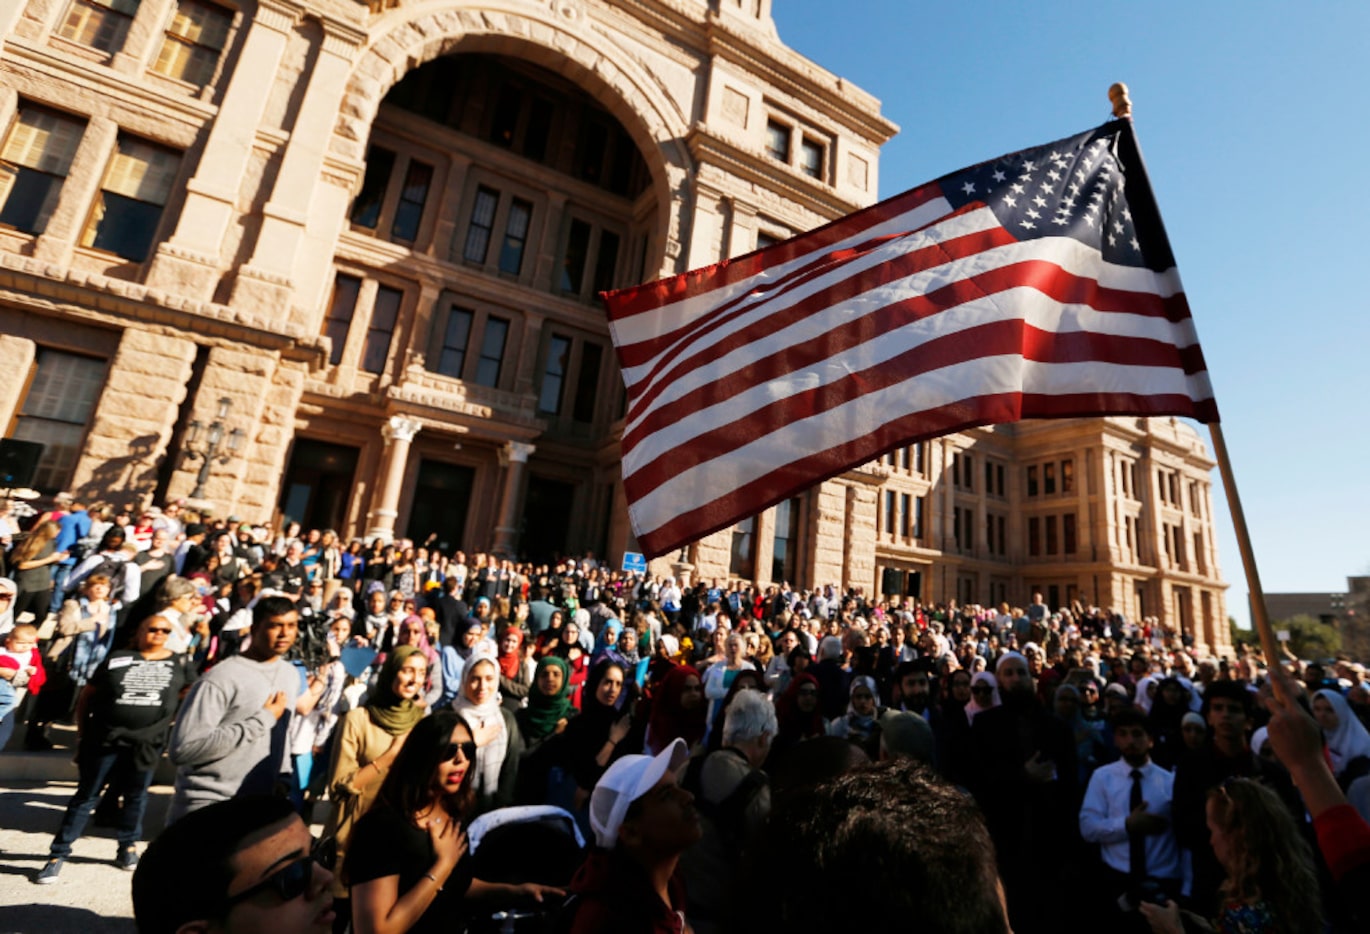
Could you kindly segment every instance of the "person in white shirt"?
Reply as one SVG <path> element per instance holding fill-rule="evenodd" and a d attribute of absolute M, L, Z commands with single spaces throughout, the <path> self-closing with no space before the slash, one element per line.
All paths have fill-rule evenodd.
<path fill-rule="evenodd" d="M 1179 896 L 1181 883 L 1181 860 L 1171 821 L 1174 775 L 1150 760 L 1153 738 L 1148 734 L 1146 716 L 1135 707 L 1118 712 L 1112 719 L 1115 744 L 1123 758 L 1097 769 L 1091 777 L 1078 820 L 1083 840 L 1100 844 L 1105 873 L 1119 897 L 1118 908 L 1129 913 L 1144 899 L 1162 893 L 1171 901 Z"/>

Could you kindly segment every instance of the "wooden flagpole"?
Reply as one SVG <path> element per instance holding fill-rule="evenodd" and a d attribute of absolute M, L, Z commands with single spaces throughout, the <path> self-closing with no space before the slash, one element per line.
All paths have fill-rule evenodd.
<path fill-rule="evenodd" d="M 1250 594 L 1250 606 L 1253 620 L 1267 665 L 1274 666 L 1281 664 L 1281 654 L 1268 617 L 1263 591 L 1244 514 L 1220 423 L 1214 422 L 1208 425 L 1231 514 Z M 1114 83 L 1108 93 L 1114 117 L 1120 119 L 1130 119 L 1133 113 L 1127 86 L 1122 83 Z M 1280 682 L 1272 679 L 1272 686 L 1277 694 L 1282 694 Z"/>

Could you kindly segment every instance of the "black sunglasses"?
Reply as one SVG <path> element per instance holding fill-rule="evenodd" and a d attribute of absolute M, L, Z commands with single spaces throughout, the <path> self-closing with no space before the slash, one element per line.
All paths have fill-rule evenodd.
<path fill-rule="evenodd" d="M 971 693 L 987 693 L 985 694 L 993 693 L 993 688 L 986 686 L 982 686 L 976 685 L 971 688 Z"/>
<path fill-rule="evenodd" d="M 452 743 L 447 746 L 444 755 L 444 761 L 458 761 L 457 757 L 460 752 L 462 760 L 469 762 L 474 761 L 476 753 L 477 745 L 473 740 L 460 743 Z"/>
<path fill-rule="evenodd" d="M 261 882 L 236 895 L 226 898 L 225 910 L 268 891 L 279 898 L 283 903 L 291 901 L 305 894 L 312 880 L 315 857 L 311 855 L 301 857 L 284 866 Z"/>
<path fill-rule="evenodd" d="M 161 634 L 168 635 L 172 634 L 173 630 L 169 628 L 151 628 L 151 627 L 146 630 L 148 634 Z"/>

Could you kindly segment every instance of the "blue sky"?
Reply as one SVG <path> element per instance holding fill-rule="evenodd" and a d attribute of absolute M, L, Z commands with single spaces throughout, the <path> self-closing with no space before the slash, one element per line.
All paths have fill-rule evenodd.
<path fill-rule="evenodd" d="M 909 0 L 775 0 L 774 14 L 782 41 L 876 96 L 901 131 L 881 152 L 882 198 L 978 161 L 1075 133 L 1109 118 L 1107 87 L 1119 79 L 1130 86 L 1137 132 L 1202 340 L 1265 591 L 1344 591 L 1346 575 L 1370 573 L 1365 527 L 1370 516 L 1368 386 L 1370 335 L 1366 279 L 1370 269 L 1370 237 L 1354 233 L 1368 214 L 1370 3 L 1220 2 L 1036 2 L 916 3 Z M 1229 584 L 1228 613 L 1247 624 L 1247 588 L 1224 496 L 1215 489 L 1221 568 Z"/>

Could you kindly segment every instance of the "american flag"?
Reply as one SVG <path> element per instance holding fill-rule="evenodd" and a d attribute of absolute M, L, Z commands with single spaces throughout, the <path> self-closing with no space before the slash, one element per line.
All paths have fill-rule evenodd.
<path fill-rule="evenodd" d="M 1070 138 L 973 166 L 774 246 L 716 265 L 604 296 L 629 400 L 622 441 L 622 464 L 631 522 L 642 550 L 662 555 L 898 447 L 973 426 L 1032 418 L 1122 414 L 1187 416 L 1217 422 L 1217 410 L 1191 316 L 1127 119 Z"/>

